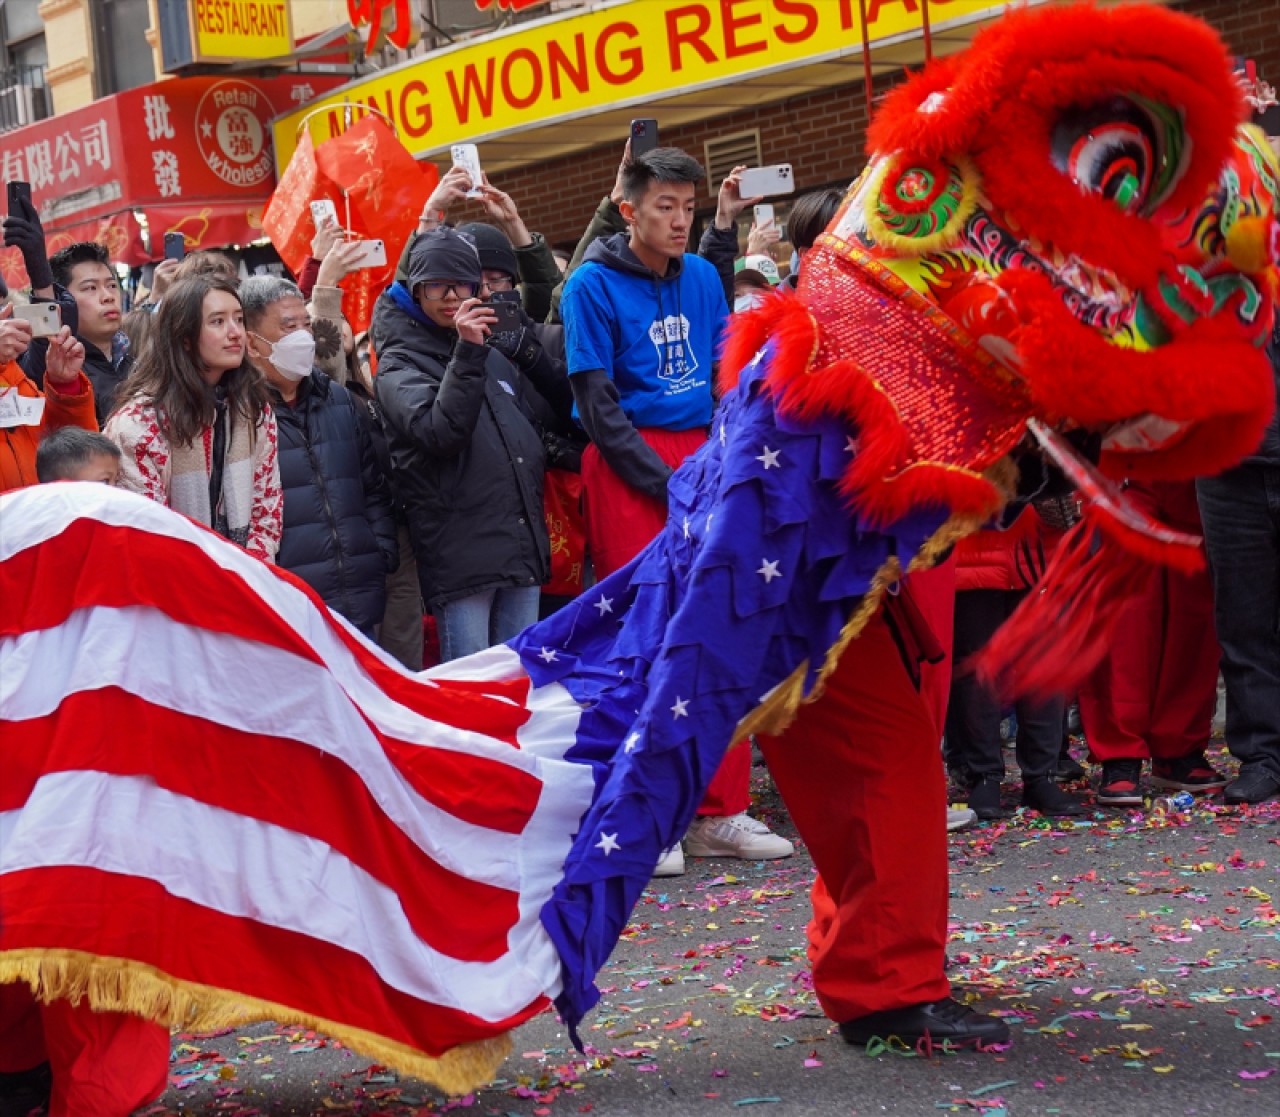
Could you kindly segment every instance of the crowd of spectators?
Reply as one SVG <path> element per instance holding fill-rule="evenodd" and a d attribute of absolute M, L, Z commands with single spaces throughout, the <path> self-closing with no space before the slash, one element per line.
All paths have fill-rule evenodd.
<path fill-rule="evenodd" d="M 738 227 L 754 199 L 741 196 L 739 166 L 722 181 L 694 252 L 702 167 L 685 152 L 663 147 L 633 159 L 628 144 L 613 182 L 571 253 L 529 230 L 511 196 L 455 166 L 440 178 L 399 261 L 395 281 L 377 298 L 369 331 L 355 336 L 343 315 L 342 280 L 358 266 L 358 248 L 333 221 L 317 229 L 311 258 L 294 279 L 242 275 L 228 256 L 204 250 L 156 266 L 149 295 L 127 312 L 115 270 L 101 246 L 82 242 L 47 256 L 39 216 L 28 203 L 5 220 L 5 243 L 21 251 L 32 286 L 26 298 L 58 306 L 63 326 L 50 336 L 34 336 L 29 322 L 0 310 L 0 353 L 5 399 L 0 489 L 57 479 L 99 480 L 129 488 L 178 510 L 303 580 L 332 610 L 411 669 L 473 653 L 508 639 L 564 600 L 546 593 L 554 551 L 545 510 L 549 472 L 571 474 L 582 497 L 574 512 L 588 568 L 599 578 L 627 565 L 664 526 L 667 478 L 705 440 L 715 402 L 717 354 L 728 319 L 797 284 L 806 256 L 841 204 L 840 190 L 818 190 L 794 199 L 785 222 Z M 1114 649 L 1077 696 L 1104 806 L 1141 806 L 1147 788 L 1226 792 L 1228 801 L 1254 802 L 1280 792 L 1280 652 L 1278 595 L 1280 455 L 1274 427 L 1255 458 L 1218 479 L 1184 485 L 1130 491 L 1170 523 L 1208 535 L 1213 580 L 1155 571 Z M 1060 786 L 1084 774 L 1071 753 L 1063 702 L 1023 703 L 1009 712 L 961 669 L 944 681 L 936 712 L 955 791 L 983 819 L 1007 814 L 998 726 L 1011 713 L 1025 805 L 1051 815 L 1080 815 L 1086 801 Z M 1071 501 L 1055 498 L 966 540 L 948 561 L 945 627 L 954 626 L 954 662 L 964 663 L 1035 584 L 1072 516 Z M 684 854 L 784 858 L 793 846 L 748 814 L 751 749 L 730 750 L 683 845 L 668 852 L 657 872 L 681 873 Z M 1244 766 L 1232 783 L 1205 759 L 1221 656 L 1228 697 L 1227 740 Z M 1259 608 L 1258 586 L 1271 586 L 1272 599 Z"/>

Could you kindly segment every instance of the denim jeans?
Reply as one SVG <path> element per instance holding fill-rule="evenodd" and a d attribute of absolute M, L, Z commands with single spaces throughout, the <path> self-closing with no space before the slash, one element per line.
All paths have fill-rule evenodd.
<path fill-rule="evenodd" d="M 1230 751 L 1243 765 L 1260 767 L 1280 780 L 1280 467 L 1246 464 L 1217 477 L 1198 481 L 1197 490 L 1214 588 L 1216 623 L 1222 650 L 1222 669 L 1227 695 L 1226 739 Z"/>
<path fill-rule="evenodd" d="M 537 620 L 541 586 L 494 589 L 450 602 L 433 610 L 437 623 L 442 661 L 448 661 L 466 656 L 511 639 Z"/>

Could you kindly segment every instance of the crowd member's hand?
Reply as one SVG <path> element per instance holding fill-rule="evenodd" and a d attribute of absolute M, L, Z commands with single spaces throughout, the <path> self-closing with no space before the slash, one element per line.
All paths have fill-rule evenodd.
<path fill-rule="evenodd" d="M 419 231 L 424 231 L 443 223 L 451 206 L 466 199 L 467 193 L 472 186 L 470 173 L 461 165 L 454 165 L 441 178 L 425 204 L 419 223 Z"/>
<path fill-rule="evenodd" d="M 12 307 L 7 306 L 0 310 L 0 364 L 7 364 L 25 353 L 32 340 L 32 325 L 24 319 L 16 319 L 12 317 Z"/>
<path fill-rule="evenodd" d="M 46 361 L 46 381 L 56 386 L 70 385 L 77 380 L 84 364 L 85 352 L 84 345 L 72 335 L 69 327 L 63 326 L 57 334 L 50 338 Z"/>
<path fill-rule="evenodd" d="M 6 247 L 17 247 L 22 255 L 33 293 L 39 293 L 52 290 L 53 278 L 47 254 L 43 229 L 38 213 L 32 203 L 23 198 L 18 200 L 18 212 L 10 214 L 4 221 L 4 243 Z"/>
<path fill-rule="evenodd" d="M 770 248 L 781 240 L 781 231 L 773 220 L 762 226 L 758 226 L 753 222 L 749 233 L 747 251 L 748 255 L 771 255 Z"/>
<path fill-rule="evenodd" d="M 760 201 L 759 197 L 747 198 L 741 197 L 740 182 L 742 172 L 747 169 L 746 165 L 739 165 L 734 168 L 724 180 L 719 190 L 717 210 L 714 221 L 715 227 L 724 230 L 733 227 L 739 214 L 748 206 Z"/>
<path fill-rule="evenodd" d="M 532 237 L 520 216 L 514 200 L 507 194 L 490 184 L 486 174 L 482 173 L 482 182 L 480 186 L 480 201 L 494 225 L 501 229 L 516 248 L 525 247 L 532 243 Z"/>
<path fill-rule="evenodd" d="M 324 224 L 316 228 L 316 233 L 311 242 L 311 258 L 321 261 L 325 260 L 334 246 L 346 238 L 346 232 L 337 222 L 326 219 Z"/>
<path fill-rule="evenodd" d="M 490 334 L 489 345 L 505 356 L 520 369 L 526 369 L 535 364 L 541 353 L 541 345 L 532 329 L 525 325 L 515 330 L 508 330 Z"/>
<path fill-rule="evenodd" d="M 462 303 L 454 319 L 454 325 L 461 339 L 477 345 L 483 345 L 497 322 L 496 314 L 489 304 L 477 298 L 471 298 Z"/>
<path fill-rule="evenodd" d="M 632 161 L 631 148 L 631 139 L 627 138 L 622 159 L 619 165 L 614 184 L 610 194 L 610 199 L 615 205 L 619 205 L 623 199 L 623 173 Z"/>
<path fill-rule="evenodd" d="M 159 302 L 164 296 L 175 280 L 176 273 L 181 262 L 173 259 L 165 259 L 156 265 L 152 278 L 151 299 L 155 302 Z"/>
<path fill-rule="evenodd" d="M 316 286 L 335 287 L 349 274 L 358 269 L 357 262 L 363 254 L 362 241 L 338 239 L 333 241 L 322 261 L 316 277 Z"/>

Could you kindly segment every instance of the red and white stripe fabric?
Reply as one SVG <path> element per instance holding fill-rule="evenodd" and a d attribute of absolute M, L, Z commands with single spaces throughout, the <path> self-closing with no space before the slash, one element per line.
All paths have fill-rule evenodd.
<path fill-rule="evenodd" d="M 558 685 L 532 692 L 513 652 L 501 647 L 429 675 L 412 676 L 327 611 L 305 586 L 154 502 L 101 485 L 38 486 L 0 497 L 0 982 L 41 958 L 110 960 L 170 982 L 223 1019 L 270 1017 L 323 1024 L 382 1059 L 402 1050 L 437 1058 L 461 1044 L 492 1039 L 544 1008 L 560 988 L 560 959 L 539 918 L 594 789 L 590 769 L 561 758 L 574 739 L 578 707 Z"/>

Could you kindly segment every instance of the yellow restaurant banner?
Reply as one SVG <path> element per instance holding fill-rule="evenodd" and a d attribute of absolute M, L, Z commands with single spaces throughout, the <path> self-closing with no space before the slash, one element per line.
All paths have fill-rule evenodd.
<path fill-rule="evenodd" d="M 403 144 L 418 158 L 440 152 L 457 142 L 480 141 L 492 135 L 571 118 L 858 52 L 861 48 L 858 0 L 624 0 L 597 8 L 557 16 L 446 49 L 357 81 L 273 123 L 277 168 L 284 168 L 295 146 L 298 128 L 307 113 L 328 105 L 308 123 L 317 144 L 342 132 L 344 124 L 343 100 L 369 105 L 393 119 Z M 871 43 L 920 32 L 922 21 L 918 0 L 866 0 Z M 1008 5 L 990 0 L 930 0 L 930 18 L 933 25 L 997 13 Z"/>

